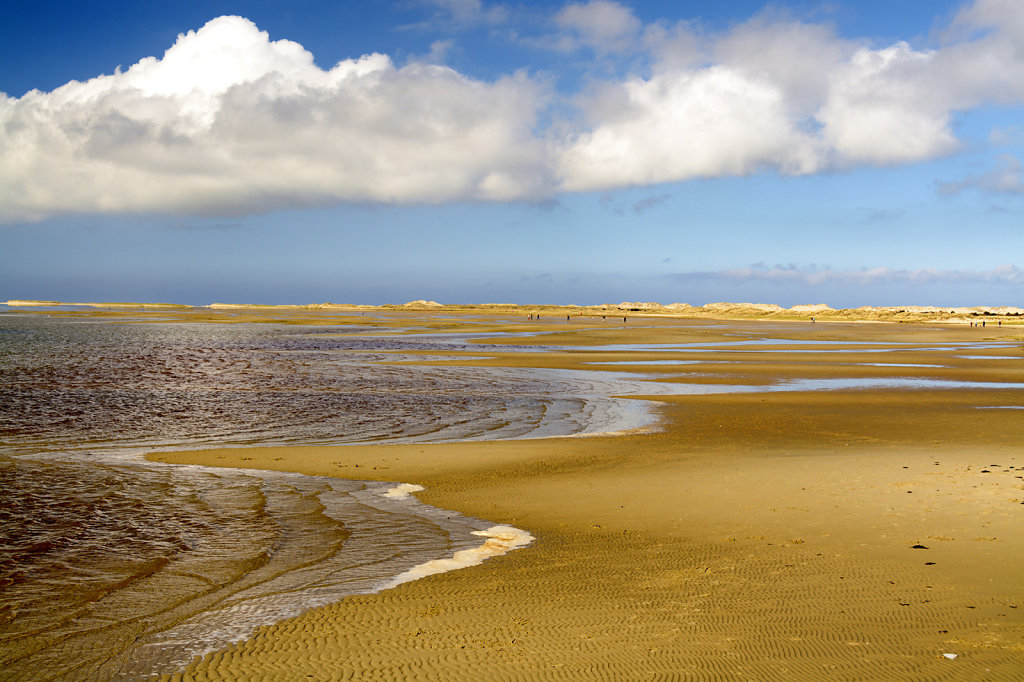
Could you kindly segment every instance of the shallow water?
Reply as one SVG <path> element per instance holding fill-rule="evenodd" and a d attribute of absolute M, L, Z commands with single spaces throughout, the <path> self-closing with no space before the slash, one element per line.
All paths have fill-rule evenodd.
<path fill-rule="evenodd" d="M 80 679 L 141 678 L 155 672 L 178 670 L 191 659 L 249 636 L 255 629 L 349 595 L 375 591 L 405 570 L 480 546 L 478 533 L 492 524 L 385 495 L 392 484 L 355 482 L 280 473 L 158 465 L 110 456 L 86 462 L 66 457 L 0 462 L 0 486 L 4 491 L 0 561 L 5 609 L 0 628 L 0 646 L 7 677 Z"/>
<path fill-rule="evenodd" d="M 602 400 L 594 385 L 532 371 L 379 365 L 373 362 L 415 358 L 421 350 L 466 349 L 465 341 L 324 337 L 321 329 L 205 324 L 96 324 L 28 316 L 1 316 L 0 325 L 0 585 L 0 669 L 11 679 L 133 679 L 178 669 L 192 657 L 245 637 L 255 628 L 352 594 L 380 589 L 407 575 L 427 574 L 441 565 L 449 569 L 483 551 L 506 550 L 528 542 L 529 535 L 511 528 L 485 539 L 493 524 L 422 505 L 413 498 L 385 494 L 397 484 L 345 481 L 279 473 L 160 465 L 140 460 L 142 449 L 189 448 L 213 444 L 334 443 L 377 441 L 435 441 L 570 434 L 648 422 L 650 416 L 621 400 Z"/>
<path fill-rule="evenodd" d="M 884 363 L 886 362 L 868 363 L 850 363 L 859 366 L 890 367 L 915 368 L 946 368 L 950 365 L 923 364 L 921 363 Z"/>
<path fill-rule="evenodd" d="M 663 365 L 667 366 L 678 365 L 692 365 L 729 364 L 736 361 L 722 360 L 705 361 L 699 360 L 633 360 L 627 361 L 588 362 L 584 364 L 605 365 L 654 366 Z M 861 362 L 844 363 L 845 364 L 857 366 L 891 367 L 914 368 L 945 368 L 949 365 L 944 365 L 913 363 L 891 363 L 879 362 L 873 363 Z"/>
<path fill-rule="evenodd" d="M 488 348 L 459 338 L 325 335 L 345 328 L 294 329 L 262 325 L 177 324 L 95 324 L 14 316 L 0 318 L 5 352 L 0 359 L 0 405 L 0 452 L 26 454 L 85 444 L 94 449 L 132 445 L 205 445 L 267 443 L 346 443 L 384 440 L 417 442 L 561 435 L 614 428 L 621 420 L 618 411 L 635 412 L 618 401 L 606 401 L 599 390 L 565 373 L 556 379 L 542 370 L 374 364 L 421 358 L 419 351 L 479 351 Z"/>
<path fill-rule="evenodd" d="M 955 390 L 959 389 L 988 390 L 1013 389 L 1024 390 L 1024 382 L 997 382 L 937 379 L 924 377 L 847 377 L 825 378 L 800 378 L 777 381 L 763 384 L 687 383 L 685 375 L 682 381 L 638 382 L 638 388 L 635 395 L 703 395 L 741 393 L 762 393 L 777 392 L 890 389 L 905 390 Z"/>
<path fill-rule="evenodd" d="M 940 389 L 944 390 L 957 389 L 989 390 L 1010 389 L 1024 390 L 1024 383 L 1016 382 L 998 382 L 955 380 L 909 377 L 870 377 L 866 378 L 846 378 L 800 379 L 775 384 L 766 389 L 772 391 L 808 391 L 886 388 L 927 390 Z M 764 386 L 751 387 L 755 391 L 765 390 Z"/>
<path fill-rule="evenodd" d="M 883 342 L 879 343 L 856 341 L 826 340 L 808 340 L 776 338 L 715 342 L 624 344 L 607 344 L 587 346 L 557 346 L 561 350 L 619 352 L 725 353 L 790 353 L 809 354 L 905 352 L 953 352 L 973 350 L 1015 348 L 1017 344 L 998 342 L 965 343 L 953 345 L 941 343 L 937 344 L 923 344 L 915 342 Z"/>

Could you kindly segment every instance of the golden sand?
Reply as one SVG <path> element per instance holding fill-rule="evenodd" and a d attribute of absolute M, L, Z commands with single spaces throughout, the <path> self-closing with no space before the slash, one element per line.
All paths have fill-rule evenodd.
<path fill-rule="evenodd" d="M 978 409 L 1024 404 L 1020 389 L 806 391 L 658 397 L 661 430 L 633 435 L 457 444 L 247 448 L 160 454 L 161 461 L 277 469 L 345 478 L 401 481 L 425 486 L 421 501 L 532 532 L 535 544 L 470 568 L 436 575 L 372 595 L 354 597 L 261 630 L 249 640 L 193 663 L 180 679 L 425 679 L 1020 680 L 1024 670 L 1024 409 Z M 1024 383 L 1024 341 L 1019 327 L 981 330 L 961 326 L 809 324 L 787 326 L 788 338 L 869 344 L 835 364 L 793 343 L 746 353 L 705 353 L 706 361 L 733 361 L 675 369 L 720 374 L 713 382 L 766 383 L 789 377 L 927 376 L 935 370 L 894 365 L 943 363 L 942 378 Z M 734 329 L 664 319 L 629 325 L 568 325 L 557 334 L 515 341 L 579 345 L 727 339 Z M 460 363 L 599 369 L 583 362 L 655 359 L 656 353 L 578 350 L 555 353 L 511 353 Z M 1021 360 L 968 361 L 961 350 L 873 352 L 870 343 L 981 341 L 1004 340 L 1013 347 L 984 353 Z M 419 318 L 402 322 L 452 330 L 555 330 L 554 323 L 467 317 L 456 321 Z M 629 371 L 664 372 L 673 369 L 649 364 Z M 887 367 L 848 364 L 890 362 Z"/>

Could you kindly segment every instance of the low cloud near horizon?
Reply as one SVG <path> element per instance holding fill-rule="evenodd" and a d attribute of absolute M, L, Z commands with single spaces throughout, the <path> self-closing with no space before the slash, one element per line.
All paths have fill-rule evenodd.
<path fill-rule="evenodd" d="M 835 270 L 825 267 L 813 266 L 781 265 L 769 266 L 761 262 L 742 268 L 713 271 L 677 273 L 674 278 L 678 280 L 721 281 L 789 285 L 794 284 L 810 287 L 833 286 L 861 286 L 987 284 L 1024 285 L 1024 269 L 1011 264 L 1004 264 L 988 270 L 942 270 L 929 268 L 915 269 L 896 269 L 881 267 L 852 270 Z"/>
<path fill-rule="evenodd" d="M 625 4 L 598 0 L 568 5 L 550 19 L 550 30 L 563 39 L 549 48 L 595 52 L 595 60 L 642 53 L 642 73 L 597 79 L 581 93 L 559 93 L 548 78 L 522 71 L 491 81 L 478 80 L 442 65 L 417 60 L 400 67 L 384 54 L 367 54 L 322 70 L 301 44 L 271 38 L 248 19 L 226 15 L 180 36 L 161 58 L 147 57 L 126 70 L 18 98 L 0 94 L 0 222 L 35 220 L 60 214 L 160 212 L 183 215 L 239 215 L 344 202 L 401 204 L 464 201 L 545 201 L 562 192 L 598 191 L 770 170 L 788 174 L 814 174 L 859 166 L 915 163 L 955 152 L 960 145 L 951 122 L 956 113 L 989 104 L 1016 106 L 1024 103 L 1024 4 L 1014 0 L 977 0 L 955 16 L 940 47 L 922 51 L 902 42 L 880 47 L 836 36 L 829 27 L 760 15 L 719 35 L 698 34 L 686 22 L 642 24 Z M 1007 156 L 1001 173 L 964 181 L 994 191 L 1020 192 L 1019 160 Z"/>

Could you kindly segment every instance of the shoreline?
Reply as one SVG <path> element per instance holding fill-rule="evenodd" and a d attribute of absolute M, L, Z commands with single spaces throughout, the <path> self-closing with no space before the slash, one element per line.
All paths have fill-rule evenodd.
<path fill-rule="evenodd" d="M 653 302 L 586 305 L 560 304 L 444 304 L 422 300 L 399 304 L 368 305 L 323 303 L 315 304 L 251 304 L 217 303 L 197 305 L 166 303 L 96 302 L 69 302 L 13 299 L 6 301 L 6 306 L 18 309 L 40 308 L 52 314 L 57 307 L 90 309 L 86 313 L 96 314 L 102 307 L 114 312 L 147 312 L 194 314 L 199 312 L 259 315 L 403 313 L 506 315 L 553 316 L 543 320 L 547 323 L 561 321 L 562 316 L 580 321 L 623 317 L 624 322 L 630 319 L 655 320 L 702 319 L 732 321 L 798 321 L 872 323 L 922 323 L 956 325 L 989 322 L 997 325 L 1024 326 L 1024 308 L 1008 306 L 863 306 L 856 308 L 836 309 L 824 304 L 809 305 L 801 304 L 786 308 L 773 304 L 745 303 L 712 303 L 696 306 L 683 303 L 663 304 Z"/>
<path fill-rule="evenodd" d="M 1024 512 L 1024 424 L 1015 409 L 976 409 L 1019 406 L 1019 390 L 977 389 L 854 390 L 656 396 L 660 431 L 627 435 L 451 443 L 231 448 L 155 454 L 158 461 L 262 468 L 361 480 L 399 480 L 427 488 L 416 496 L 426 504 L 526 530 L 537 538 L 531 546 L 473 567 L 436 575 L 372 595 L 349 598 L 260 630 L 252 639 L 194 662 L 178 679 L 223 679 L 241 676 L 312 676 L 321 678 L 640 679 L 661 674 L 732 679 L 1018 679 L 1024 663 L 1024 541 L 1019 532 Z M 852 372 L 849 363 L 837 369 L 810 353 L 797 359 L 769 351 L 735 360 L 743 369 L 734 381 L 812 373 Z M 976 342 L 970 331 L 874 325 L 843 330 L 864 345 L 884 342 Z M 996 361 L 967 366 L 946 350 L 950 373 L 1012 383 L 1023 379 L 1020 362 Z M 488 360 L 503 365 L 581 367 L 581 357 L 556 353 Z M 899 355 L 921 369 L 898 368 L 902 375 L 927 375 L 935 354 L 909 347 Z M 587 339 L 600 345 L 610 333 L 634 341 L 652 331 L 595 329 Z M 1012 344 L 1017 357 L 1015 329 L 1001 330 Z M 623 359 L 627 353 L 607 351 L 605 359 Z"/>
<path fill-rule="evenodd" d="M 425 504 L 410 495 L 420 487 L 389 481 L 356 481 L 241 466 L 230 469 L 154 462 L 138 450 L 79 457 L 71 452 L 15 456 L 18 461 L 96 470 L 164 483 L 167 505 L 188 507 L 187 502 L 219 489 L 197 482 L 215 479 L 242 499 L 236 515 L 246 520 L 244 501 L 256 484 L 267 505 L 258 516 L 269 518 L 274 526 L 286 528 L 263 560 L 245 570 L 238 580 L 215 584 L 202 573 L 214 563 L 226 566 L 232 559 L 222 552 L 197 552 L 191 564 L 193 543 L 235 540 L 237 554 L 245 556 L 245 529 L 220 516 L 231 531 L 216 538 L 191 539 L 188 549 L 169 558 L 164 568 L 132 575 L 138 593 L 146 592 L 166 601 L 158 606 L 150 602 L 134 609 L 126 602 L 112 612 L 102 609 L 103 596 L 81 609 L 98 621 L 103 642 L 90 641 L 90 621 L 86 618 L 47 641 L 10 637 L 2 653 L 11 674 L 61 679 L 144 679 L 183 669 L 193 658 L 215 652 L 251 636 L 262 626 L 277 623 L 349 596 L 376 593 L 414 579 L 477 564 L 530 544 L 534 537 L 522 530 Z M 297 490 L 328 512 L 320 519 L 284 499 Z M 197 594 L 175 583 L 175 576 L 195 589 L 198 583 L 217 585 L 211 593 L 201 587 Z M 120 546 L 116 561 L 138 560 L 138 554 Z M 90 648 L 97 659 L 80 658 L 73 653 Z M 130 498 L 135 492 L 128 484 L 121 489 Z M 322 545 L 308 543 L 311 531 Z M 38 513 L 45 516 L 49 510 L 40 506 Z M 209 520 L 199 511 L 196 520 Z M 52 646 L 58 652 L 46 659 Z M 345 541 L 333 549 L 341 535 Z M 118 637 L 131 630 L 126 640 Z"/>
<path fill-rule="evenodd" d="M 918 675 L 940 679 L 1013 679 L 1024 659 L 1024 621 L 1021 617 L 1019 510 L 1011 509 L 1015 472 L 1024 471 L 1024 460 L 1011 448 L 974 450 L 937 458 L 932 448 L 744 454 L 731 461 L 693 453 L 680 461 L 626 463 L 621 446 L 651 446 L 603 439 L 597 449 L 563 446 L 584 441 L 550 441 L 411 446 L 298 447 L 193 453 L 184 458 L 231 466 L 233 457 L 254 457 L 248 464 L 314 473 L 337 469 L 331 458 L 347 456 L 346 478 L 377 463 L 394 477 L 427 485 L 418 498 L 427 504 L 526 529 L 537 538 L 533 545 L 477 566 L 434 576 L 370 595 L 349 598 L 259 631 L 252 639 L 194 663 L 180 679 L 221 679 L 246 671 L 255 677 L 283 670 L 327 676 L 390 677 L 401 671 L 441 670 L 444 678 L 475 669 L 484 680 L 518 675 L 543 680 L 557 672 L 585 680 L 606 665 L 617 665 L 613 678 L 635 679 L 650 661 L 643 647 L 673 652 L 662 672 L 709 672 L 729 663 L 761 680 L 803 675 L 800 662 L 838 671 L 840 678 L 904 679 Z M 991 460 L 1004 462 L 996 477 L 981 473 Z M 925 490 L 936 475 L 951 487 L 944 491 Z M 572 648 L 588 641 L 600 642 L 603 651 Z M 807 471 L 814 471 L 818 492 L 807 491 Z M 960 663 L 953 669 L 940 654 L 957 653 Z M 635 628 L 617 632 L 623 612 Z M 1001 498 L 1003 510 L 986 507 L 991 497 Z M 672 502 L 679 493 L 688 501 L 684 510 Z M 990 488 L 975 498 L 980 481 Z"/>

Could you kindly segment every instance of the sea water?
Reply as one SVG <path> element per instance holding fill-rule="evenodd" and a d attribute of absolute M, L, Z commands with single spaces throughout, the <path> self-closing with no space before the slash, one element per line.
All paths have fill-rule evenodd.
<path fill-rule="evenodd" d="M 370 329 L 322 328 L 244 324 L 94 322 L 9 313 L 0 317 L 0 672 L 3 679 L 139 679 L 180 669 L 192 658 L 244 638 L 259 627 L 354 594 L 370 592 L 528 544 L 528 533 L 420 504 L 397 482 L 361 482 L 262 471 L 164 465 L 144 461 L 142 453 L 156 449 L 288 443 L 433 442 L 578 434 L 641 425 L 650 419 L 626 401 L 601 398 L 600 387 L 545 371 L 379 364 L 384 361 L 416 359 L 424 351 L 481 351 L 458 338 L 405 338 Z"/>

